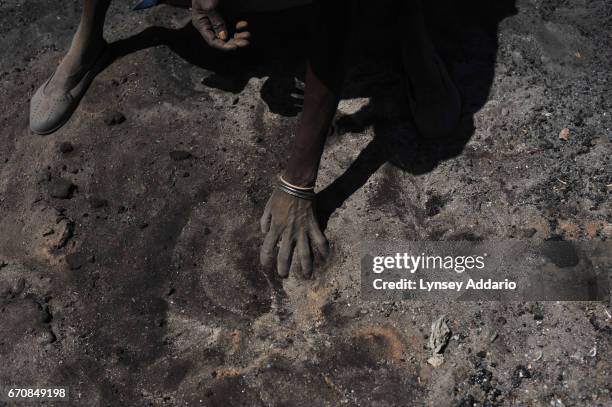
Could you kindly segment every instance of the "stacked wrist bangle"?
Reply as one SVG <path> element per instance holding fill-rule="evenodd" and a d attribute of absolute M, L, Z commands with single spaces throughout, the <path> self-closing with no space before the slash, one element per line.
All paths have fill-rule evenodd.
<path fill-rule="evenodd" d="M 296 186 L 284 180 L 282 176 L 279 177 L 278 189 L 284 192 L 293 196 L 308 200 L 313 200 L 315 197 L 314 187 L 302 187 Z"/>

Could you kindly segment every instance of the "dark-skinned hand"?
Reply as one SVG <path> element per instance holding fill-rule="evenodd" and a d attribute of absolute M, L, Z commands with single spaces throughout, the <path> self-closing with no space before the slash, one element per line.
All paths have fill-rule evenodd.
<path fill-rule="evenodd" d="M 250 32 L 246 31 L 248 24 L 246 21 L 239 21 L 236 25 L 234 34 L 230 37 L 226 23 L 219 10 L 220 0 L 192 0 L 192 23 L 202 36 L 208 45 L 216 49 L 223 51 L 231 51 L 243 48 L 249 45 Z"/>
<path fill-rule="evenodd" d="M 274 260 L 275 248 L 280 240 L 280 245 L 277 257 L 277 273 L 283 278 L 287 277 L 290 271 L 294 273 L 292 266 L 293 255 L 297 255 L 299 261 L 295 262 L 300 267 L 302 274 L 305 278 L 311 278 L 313 267 L 313 249 L 323 257 L 327 257 L 329 250 L 328 242 L 320 228 L 315 214 L 314 201 L 299 198 L 275 189 L 267 204 L 260 222 L 262 233 L 266 235 L 260 254 L 261 262 L 264 267 L 270 267 Z"/>

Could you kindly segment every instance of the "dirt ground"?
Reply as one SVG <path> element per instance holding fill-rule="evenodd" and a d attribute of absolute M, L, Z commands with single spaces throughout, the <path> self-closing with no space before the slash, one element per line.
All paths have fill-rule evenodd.
<path fill-rule="evenodd" d="M 439 49 L 463 95 L 465 111 L 458 133 L 442 143 L 420 139 L 410 121 L 391 34 L 373 48 L 365 44 L 354 65 L 324 157 L 319 182 L 321 207 L 333 255 L 307 282 L 296 275 L 282 281 L 258 267 L 259 219 L 296 124 L 303 51 L 291 47 L 303 27 L 295 24 L 296 36 L 269 35 L 265 49 L 223 58 L 205 49 L 188 24 L 189 11 L 163 6 L 142 12 L 129 12 L 129 1 L 112 2 L 106 33 L 117 59 L 98 76 L 72 118 L 60 132 L 42 138 L 28 131 L 28 102 L 35 89 L 52 73 L 79 21 L 80 1 L 0 0 L 0 120 L 0 385 L 69 386 L 71 406 L 339 406 L 611 406 L 611 303 L 522 303 L 364 302 L 359 297 L 359 243 L 372 238 L 405 240 L 612 239 L 610 202 L 612 121 L 610 86 L 612 4 L 606 0 L 545 0 L 441 2 L 430 10 L 430 21 Z M 446 314 L 452 333 L 441 367 L 429 366 L 427 343 L 431 322 Z M 563 128 L 569 129 L 567 140 L 559 139 Z M 260 18 L 267 28 L 274 17 Z"/>

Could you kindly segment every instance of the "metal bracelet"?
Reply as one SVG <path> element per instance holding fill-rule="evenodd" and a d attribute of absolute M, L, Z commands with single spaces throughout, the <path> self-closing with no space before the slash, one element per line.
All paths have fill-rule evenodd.
<path fill-rule="evenodd" d="M 314 189 L 310 190 L 302 190 L 294 188 L 293 186 L 289 184 L 281 178 L 279 177 L 278 189 L 286 193 L 299 198 L 309 200 L 313 200 L 316 195 Z"/>
<path fill-rule="evenodd" d="M 282 175 L 279 176 L 279 181 L 285 185 L 292 188 L 299 190 L 306 191 L 314 191 L 314 186 L 310 187 L 303 187 L 295 185 L 286 181 Z"/>

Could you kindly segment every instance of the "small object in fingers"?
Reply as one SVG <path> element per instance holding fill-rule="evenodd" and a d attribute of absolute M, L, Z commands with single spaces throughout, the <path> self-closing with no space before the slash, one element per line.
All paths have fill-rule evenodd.
<path fill-rule="evenodd" d="M 226 41 L 227 39 L 227 33 L 226 31 L 222 31 L 218 33 L 218 38 L 222 40 L 222 41 Z"/>

